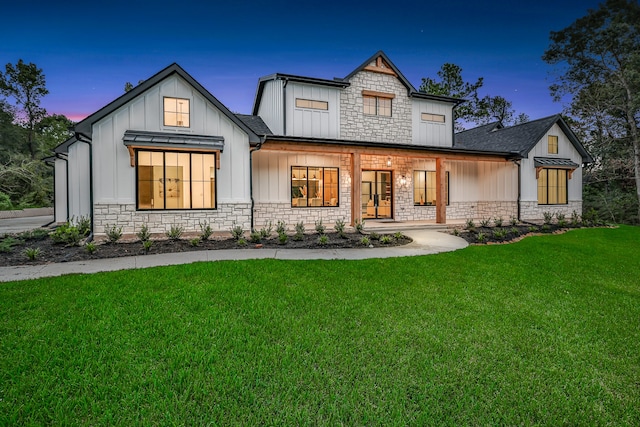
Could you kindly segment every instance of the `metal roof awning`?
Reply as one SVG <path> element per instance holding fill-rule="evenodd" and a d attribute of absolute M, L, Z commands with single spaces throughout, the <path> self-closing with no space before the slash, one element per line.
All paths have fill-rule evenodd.
<path fill-rule="evenodd" d="M 541 170 L 546 168 L 555 169 L 563 169 L 567 170 L 568 179 L 572 179 L 572 172 L 581 166 L 569 159 L 557 158 L 550 158 L 534 157 L 534 166 L 536 170 L 536 179 L 538 179 L 540 174 Z"/>
<path fill-rule="evenodd" d="M 224 137 L 220 136 L 211 136 L 157 132 L 126 130 L 123 139 L 123 143 L 129 149 L 131 167 L 135 166 L 135 149 L 162 149 L 178 151 L 201 151 L 221 153 L 224 148 Z M 220 156 L 216 155 L 217 168 L 219 169 Z"/>

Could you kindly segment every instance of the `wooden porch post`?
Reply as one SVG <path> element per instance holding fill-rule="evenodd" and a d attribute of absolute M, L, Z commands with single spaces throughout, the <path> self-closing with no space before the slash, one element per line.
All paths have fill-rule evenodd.
<path fill-rule="evenodd" d="M 446 174 L 444 166 L 444 159 L 439 157 L 436 160 L 436 223 L 441 224 L 446 224 Z"/>
<path fill-rule="evenodd" d="M 362 174 L 361 169 L 361 156 L 359 152 L 351 152 L 351 172 L 352 176 L 351 189 L 351 226 L 355 225 L 356 220 L 361 220 L 361 179 Z"/>

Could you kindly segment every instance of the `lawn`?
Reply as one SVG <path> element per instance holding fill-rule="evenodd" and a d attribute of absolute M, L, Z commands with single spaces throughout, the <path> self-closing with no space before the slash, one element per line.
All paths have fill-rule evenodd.
<path fill-rule="evenodd" d="M 293 261 L 261 260 L 207 263 L 0 284 L 0 425 L 424 425 L 640 425 L 640 228 L 624 226 L 616 229 L 579 229 L 560 235 L 530 237 L 510 245 L 475 246 L 456 252 L 432 256 L 360 261 Z"/>

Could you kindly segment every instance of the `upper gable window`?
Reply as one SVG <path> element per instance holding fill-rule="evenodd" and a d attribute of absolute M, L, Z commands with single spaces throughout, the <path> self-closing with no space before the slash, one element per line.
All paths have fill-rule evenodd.
<path fill-rule="evenodd" d="M 392 99 L 396 96 L 393 94 L 388 94 L 369 91 L 363 91 L 363 96 L 364 114 L 371 115 L 376 115 L 390 117 L 392 116 Z"/>
<path fill-rule="evenodd" d="M 551 154 L 558 154 L 558 136 L 550 135 L 548 137 L 548 153 Z"/>
<path fill-rule="evenodd" d="M 311 109 L 324 110 L 328 110 L 328 102 L 326 101 L 311 100 L 307 99 L 296 98 L 296 107 L 299 108 Z"/>
<path fill-rule="evenodd" d="M 164 126 L 185 127 L 190 127 L 190 103 L 189 99 L 165 97 L 164 100 Z"/>
<path fill-rule="evenodd" d="M 421 113 L 421 119 L 424 121 L 439 123 L 445 123 L 445 117 L 444 115 L 428 113 Z"/>

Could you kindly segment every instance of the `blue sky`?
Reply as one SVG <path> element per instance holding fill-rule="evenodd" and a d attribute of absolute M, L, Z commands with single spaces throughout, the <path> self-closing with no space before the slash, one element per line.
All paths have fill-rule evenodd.
<path fill-rule="evenodd" d="M 552 68 L 540 59 L 548 45 L 550 31 L 563 29 L 600 3 L 593 0 L 540 0 L 536 2 L 492 1 L 412 1 L 398 0 L 381 2 L 250 0 L 154 2 L 132 0 L 103 2 L 83 1 L 47 1 L 16 2 L 3 6 L 3 16 L 0 20 L 0 65 L 19 61 L 33 62 L 43 69 L 50 94 L 42 102 L 49 113 L 64 114 L 75 120 L 92 113 L 122 94 L 125 82 L 138 83 L 174 62 L 179 64 L 233 112 L 250 113 L 259 77 L 276 72 L 325 78 L 344 77 L 378 50 L 383 50 L 410 81 L 418 88 L 422 77 L 434 76 L 444 62 L 452 62 L 463 67 L 463 77 L 470 81 L 482 76 L 486 82 L 480 94 L 500 95 L 512 101 L 517 113 L 524 112 L 533 119 L 561 112 L 562 104 L 552 102 L 548 87 L 552 81 Z"/>

